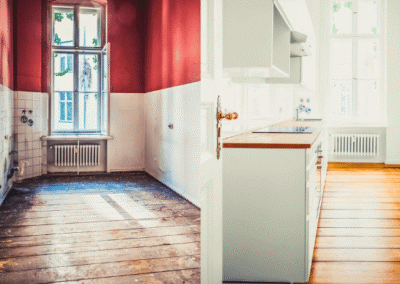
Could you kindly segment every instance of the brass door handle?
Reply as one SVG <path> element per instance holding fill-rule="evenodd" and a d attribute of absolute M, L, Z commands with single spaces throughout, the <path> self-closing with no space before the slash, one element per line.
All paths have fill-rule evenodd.
<path fill-rule="evenodd" d="M 218 120 L 226 119 L 228 120 L 232 120 L 232 119 L 234 120 L 238 118 L 238 113 L 235 112 L 231 113 L 223 114 L 222 112 L 218 112 L 217 119 L 218 117 Z"/>

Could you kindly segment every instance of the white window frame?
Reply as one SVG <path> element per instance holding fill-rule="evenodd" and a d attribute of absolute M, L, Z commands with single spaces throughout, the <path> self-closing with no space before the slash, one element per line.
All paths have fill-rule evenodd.
<path fill-rule="evenodd" d="M 386 5 L 385 0 L 376 0 L 379 4 L 380 21 L 379 34 L 374 35 L 366 34 L 357 34 L 358 28 L 358 18 L 357 14 L 358 10 L 358 0 L 349 0 L 353 2 L 353 24 L 352 35 L 341 34 L 333 35 L 331 32 L 331 26 L 332 4 L 336 0 L 331 0 L 324 2 L 327 4 L 324 8 L 325 16 L 322 16 L 323 36 L 321 36 L 322 46 L 325 45 L 326 53 L 320 55 L 324 62 L 325 60 L 326 73 L 326 77 L 321 84 L 325 85 L 326 98 L 325 103 L 327 120 L 330 125 L 336 125 L 340 123 L 342 125 L 357 125 L 364 126 L 377 125 L 381 126 L 386 125 L 386 119 L 385 110 L 386 108 L 385 91 L 385 35 L 386 31 L 385 10 Z M 358 41 L 365 39 L 378 39 L 380 46 L 380 76 L 378 80 L 380 99 L 380 106 L 377 110 L 379 119 L 372 121 L 366 121 L 361 119 L 357 114 L 357 59 Z M 330 48 L 332 39 L 351 39 L 353 48 L 353 59 L 352 72 L 353 76 L 352 89 L 352 103 L 353 107 L 351 116 L 334 115 L 332 107 L 330 107 L 333 95 L 331 89 L 331 73 L 332 67 L 330 63 L 331 57 L 331 50 Z M 330 56 L 325 56 L 327 54 Z"/>
<path fill-rule="evenodd" d="M 105 44 L 105 22 L 105 12 L 104 7 L 99 6 L 95 7 L 78 4 L 54 4 L 50 6 L 51 38 L 50 46 L 51 62 L 51 70 L 50 74 L 51 78 L 51 105 L 50 134 L 69 134 L 73 135 L 80 134 L 107 134 L 101 132 L 105 129 L 109 128 L 105 125 L 101 125 L 108 122 L 101 118 L 107 114 L 103 106 L 102 85 L 103 73 L 102 62 Z M 78 58 L 80 54 L 93 55 L 98 55 L 98 75 L 99 77 L 97 89 L 98 101 L 98 113 L 97 122 L 98 128 L 94 130 L 79 130 L 79 115 L 78 108 L 80 91 L 77 78 L 79 75 L 79 63 Z M 74 98 L 73 121 L 74 125 L 72 130 L 55 130 L 55 120 L 60 120 L 56 113 L 54 112 L 56 108 L 54 104 L 56 101 L 54 97 L 56 92 L 54 90 L 54 65 L 54 53 L 62 54 L 66 54 L 66 60 L 65 64 L 67 65 L 67 57 L 72 54 L 73 58 L 73 68 L 75 73 L 73 97 Z M 53 44 L 54 25 L 53 10 L 59 8 L 72 8 L 74 11 L 74 42 L 73 46 L 58 46 Z M 100 9 L 98 28 L 99 47 L 85 47 L 79 45 L 79 8 L 88 9 Z"/>

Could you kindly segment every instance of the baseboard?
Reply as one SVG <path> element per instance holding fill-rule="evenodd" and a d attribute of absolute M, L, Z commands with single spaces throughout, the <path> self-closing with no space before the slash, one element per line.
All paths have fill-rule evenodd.
<path fill-rule="evenodd" d="M 190 195 L 186 193 L 184 193 L 182 189 L 173 188 L 168 182 L 167 180 L 163 178 L 159 175 L 150 170 L 145 168 L 144 170 L 147 174 L 151 176 L 176 193 L 194 205 L 199 208 L 201 208 L 199 199 L 198 201 Z"/>
<path fill-rule="evenodd" d="M 387 159 L 385 162 L 386 165 L 389 166 L 400 166 L 400 160 L 391 160 Z"/>
<path fill-rule="evenodd" d="M 143 167 L 133 167 L 131 168 L 115 169 L 110 169 L 110 172 L 125 172 L 140 171 L 145 171 L 145 168 Z"/>

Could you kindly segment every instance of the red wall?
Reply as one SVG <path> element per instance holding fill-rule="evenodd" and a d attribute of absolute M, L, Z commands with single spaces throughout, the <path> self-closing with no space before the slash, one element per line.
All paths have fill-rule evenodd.
<path fill-rule="evenodd" d="M 112 92 L 119 93 L 142 93 L 190 83 L 200 81 L 200 0 L 107 0 L 108 20 L 108 40 L 111 44 L 110 55 L 110 76 Z M 46 6 L 47 0 L 15 0 L 13 9 L 11 9 L 11 0 L 0 0 L 2 4 L 9 4 L 10 8 L 5 12 L 1 8 L 0 21 L 6 21 L 4 15 L 14 15 L 14 89 L 18 91 L 47 92 L 47 65 L 45 53 L 47 49 L 46 34 Z M 3 82 L 7 76 L 8 83 L 12 86 L 12 70 L 5 76 L 4 71 L 0 76 Z M 12 51 L 12 31 L 3 43 Z M 12 66 L 13 60 L 12 53 L 8 52 L 8 64 Z"/>
<path fill-rule="evenodd" d="M 14 11 L 14 45 L 15 59 L 14 63 L 15 71 L 14 82 L 16 91 L 24 91 L 39 92 L 46 91 L 46 86 L 42 86 L 42 5 L 41 0 L 19 0 L 15 2 Z"/>
<path fill-rule="evenodd" d="M 149 0 L 146 7 L 147 21 L 146 50 L 146 76 L 145 83 L 147 92 L 200 81 L 200 0 Z"/>
<path fill-rule="evenodd" d="M 145 51 L 144 48 L 146 27 L 144 11 L 145 5 L 145 1 L 141 0 L 108 0 L 108 40 L 111 44 L 110 53 L 110 70 L 111 92 L 118 93 L 141 93 L 145 92 L 144 79 L 145 81 L 144 55 Z"/>
<path fill-rule="evenodd" d="M 12 19 L 13 15 L 13 6 L 12 8 L 13 3 L 12 0 L 0 0 L 0 84 L 4 85 L 13 90 L 14 89 L 13 82 L 13 32 L 13 23 Z"/>

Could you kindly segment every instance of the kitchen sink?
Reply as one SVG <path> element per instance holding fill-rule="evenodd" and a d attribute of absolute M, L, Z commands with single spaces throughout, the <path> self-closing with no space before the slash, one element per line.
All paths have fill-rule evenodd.
<path fill-rule="evenodd" d="M 253 131 L 253 133 L 305 133 L 309 134 L 313 132 L 315 129 L 316 128 L 305 126 L 298 126 L 296 127 L 268 127 L 261 129 Z"/>
<path fill-rule="evenodd" d="M 321 121 L 324 119 L 320 118 L 311 118 L 307 119 L 300 119 L 300 121 Z"/>

